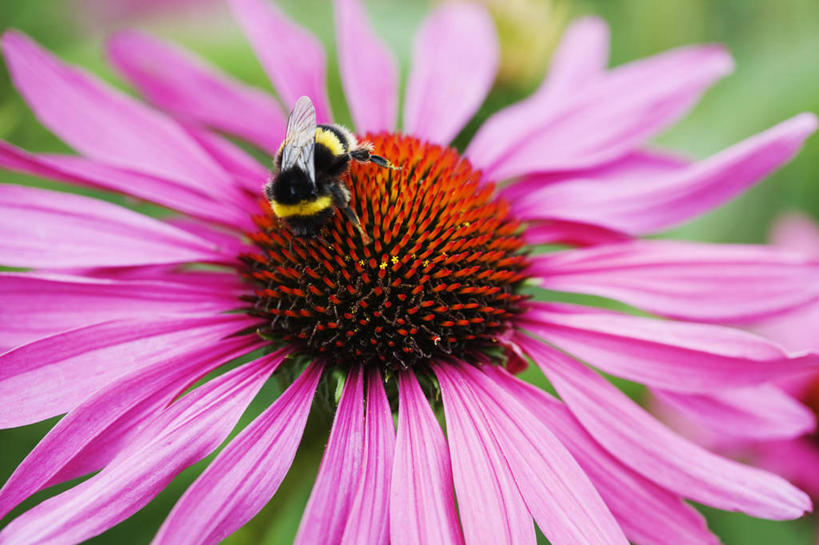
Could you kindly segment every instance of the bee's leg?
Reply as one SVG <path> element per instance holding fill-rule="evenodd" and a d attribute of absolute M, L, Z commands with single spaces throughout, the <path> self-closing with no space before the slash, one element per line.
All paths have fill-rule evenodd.
<path fill-rule="evenodd" d="M 338 184 L 330 186 L 330 192 L 337 208 L 341 210 L 342 214 L 348 219 L 358 231 L 362 238 L 364 244 L 369 244 L 371 240 L 363 228 L 357 215 L 353 209 L 349 206 L 350 198 L 349 190 L 343 185 Z"/>
<path fill-rule="evenodd" d="M 326 238 L 325 240 L 324 236 L 320 233 L 316 235 L 315 239 L 319 241 L 319 243 L 326 247 L 332 247 L 332 245 Z"/>
<path fill-rule="evenodd" d="M 370 154 L 370 161 L 379 166 L 393 170 L 399 170 L 403 167 L 397 166 L 392 163 L 387 159 L 378 155 Z"/>
<path fill-rule="evenodd" d="M 344 215 L 353 225 L 358 231 L 362 238 L 363 244 L 370 244 L 371 240 L 370 238 L 364 230 L 356 213 L 352 209 L 348 204 L 340 209 Z"/>
<path fill-rule="evenodd" d="M 402 168 L 396 166 L 384 157 L 378 155 L 372 154 L 370 149 L 366 146 L 362 146 L 350 152 L 351 158 L 359 162 L 365 163 L 370 162 L 382 167 L 394 170 L 398 170 Z"/>

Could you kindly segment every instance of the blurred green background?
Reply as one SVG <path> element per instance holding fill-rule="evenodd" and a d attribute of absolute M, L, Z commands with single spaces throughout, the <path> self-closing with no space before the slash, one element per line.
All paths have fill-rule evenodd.
<path fill-rule="evenodd" d="M 819 111 L 819 3 L 815 0 L 485 0 L 495 15 L 504 49 L 504 65 L 494 90 L 466 134 L 485 116 L 531 91 L 546 71 L 549 53 L 563 27 L 576 15 L 597 14 L 605 18 L 612 27 L 612 64 L 618 64 L 688 43 L 719 42 L 726 44 L 737 60 L 737 71 L 714 87 L 688 117 L 657 140 L 659 144 L 701 158 L 802 111 Z M 227 71 L 262 88 L 270 88 L 263 73 L 221 0 L 0 0 L 0 27 L 21 29 L 67 60 L 86 67 L 118 85 L 123 85 L 105 64 L 102 45 L 106 36 L 120 27 L 139 27 L 187 46 Z M 733 203 L 675 231 L 674 236 L 720 242 L 763 242 L 772 221 L 783 211 L 798 210 L 819 218 L 819 137 L 813 137 L 795 161 Z M 295 464 L 276 497 L 252 522 L 225 542 L 232 544 L 291 544 L 318 465 L 329 424 L 326 417 L 314 416 Z M 711 526 L 727 545 L 806 545 L 814 543 L 814 522 L 811 518 L 785 523 L 757 521 L 741 515 L 704 510 Z M 67 149 L 37 123 L 11 86 L 5 67 L 0 72 L 0 138 L 32 151 L 62 151 Z M 421 0 L 385 0 L 367 2 L 371 17 L 380 34 L 397 53 L 406 78 L 413 32 L 432 4 Z M 141 544 L 149 542 L 164 517 L 184 489 L 202 469 L 204 462 L 184 472 L 169 488 L 139 514 L 89 543 Z M 0 482 L 5 481 L 17 465 L 54 422 L 0 432 Z M 332 8 L 329 0 L 279 0 L 280 6 L 321 38 L 330 50 L 333 46 Z M 334 59 L 330 53 L 329 83 L 333 106 L 342 122 L 348 121 Z M 275 385 L 262 392 L 244 419 L 248 421 L 276 396 Z M 44 183 L 2 172 L 2 182 Z M 48 490 L 25 503 L 13 516 L 54 493 Z"/>

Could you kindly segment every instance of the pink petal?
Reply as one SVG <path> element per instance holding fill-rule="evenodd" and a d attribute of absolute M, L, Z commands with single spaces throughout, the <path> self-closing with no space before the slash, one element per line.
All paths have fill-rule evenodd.
<path fill-rule="evenodd" d="M 819 465 L 819 450 L 813 437 L 806 437 L 800 439 L 785 441 L 758 443 L 754 445 L 751 455 L 755 465 L 776 473 L 784 477 L 806 491 L 814 498 L 819 496 L 819 474 L 816 470 Z"/>
<path fill-rule="evenodd" d="M 347 519 L 341 543 L 345 545 L 356 545 L 364 543 L 375 545 L 389 545 L 389 512 L 390 480 L 393 462 L 395 439 L 395 431 L 392 414 L 382 381 L 381 373 L 377 370 L 371 370 L 368 375 L 367 390 L 367 405 L 365 422 L 364 448 L 359 480 Z"/>
<path fill-rule="evenodd" d="M 360 474 L 364 429 L 363 390 L 362 370 L 356 367 L 349 371 L 338 407 L 313 490 L 302 517 L 295 543 L 301 545 L 323 543 L 328 545 L 340 543 Z"/>
<path fill-rule="evenodd" d="M 624 233 L 612 230 L 588 223 L 558 220 L 527 225 L 523 234 L 527 243 L 532 246 L 546 244 L 567 244 L 575 246 L 585 246 L 608 245 L 631 240 L 630 236 Z M 535 270 L 539 270 L 537 259 L 535 265 Z"/>
<path fill-rule="evenodd" d="M 649 385 L 679 392 L 712 392 L 755 385 L 814 369 L 819 365 L 819 355 L 813 353 L 790 358 L 779 346 L 748 332 L 717 326 L 657 320 L 602 311 L 584 310 L 580 307 L 534 304 L 524 317 L 525 322 L 522 326 L 572 354 L 609 373 Z"/>
<path fill-rule="evenodd" d="M 584 17 L 575 20 L 566 30 L 552 58 L 547 77 L 536 94 L 548 95 L 552 99 L 572 93 L 602 76 L 608 65 L 610 33 L 607 23 L 599 17 Z"/>
<path fill-rule="evenodd" d="M 702 516 L 680 498 L 624 466 L 607 452 L 591 437 L 563 404 L 544 392 L 496 368 L 487 368 L 486 372 L 522 403 L 543 422 L 547 422 L 550 428 L 571 453 L 581 467 L 586 472 L 630 540 L 640 545 L 718 545 L 719 541 L 708 529 Z"/>
<path fill-rule="evenodd" d="M 53 335 L 0 354 L 0 428 L 13 427 L 36 422 L 68 411 L 82 402 L 93 392 L 125 374 L 163 360 L 173 358 L 192 351 L 206 343 L 212 343 L 254 324 L 254 320 L 241 315 L 171 316 L 156 315 L 148 321 L 128 319 L 106 322 Z"/>
<path fill-rule="evenodd" d="M 493 22 L 489 15 L 479 5 L 454 3 L 441 6 L 425 20 L 415 38 L 413 45 L 413 63 L 407 86 L 404 109 L 404 131 L 425 140 L 446 145 L 453 139 L 478 109 L 491 88 L 499 64 L 499 51 Z"/>
<path fill-rule="evenodd" d="M 437 365 L 435 372 L 441 387 L 446 417 L 447 434 L 458 501 L 458 510 L 463 524 L 465 543 L 470 544 L 492 543 L 497 544 L 535 544 L 536 540 L 532 518 L 529 513 L 503 455 L 488 429 L 488 423 L 473 399 L 474 395 L 459 375 L 451 371 L 448 364 Z"/>
<path fill-rule="evenodd" d="M 627 174 L 583 179 L 545 186 L 531 193 L 524 199 L 514 201 L 513 210 L 520 219 L 558 219 L 595 222 L 607 227 L 635 234 L 652 233 L 675 226 L 721 205 L 737 196 L 791 159 L 798 152 L 806 138 L 816 130 L 817 120 L 813 114 L 801 114 L 703 161 L 683 169 L 676 169 L 663 176 L 649 180 Z"/>
<path fill-rule="evenodd" d="M 291 21 L 273 4 L 265 0 L 230 0 L 229 2 L 234 14 L 283 103 L 289 111 L 300 96 L 305 95 L 311 98 L 316 108 L 317 122 L 326 123 L 332 120 L 325 84 L 326 64 L 324 49 L 319 41 L 307 31 Z"/>
<path fill-rule="evenodd" d="M 0 168 L 7 170 L 25 173 L 35 176 L 49 178 L 54 180 L 81 183 L 85 183 L 82 181 L 75 182 L 75 178 L 67 173 L 62 172 L 51 166 L 46 164 L 38 158 L 23 150 L 4 141 L 0 141 Z"/>
<path fill-rule="evenodd" d="M 176 312 L 191 313 L 208 311 L 221 312 L 242 306 L 238 297 L 243 294 L 243 285 L 237 280 L 231 291 L 215 291 L 207 287 L 156 281 L 120 281 L 51 274 L 25 273 L 0 273 L 0 298 L 4 302 L 0 307 L 0 351 L 70 329 L 120 318 L 130 318 L 148 321 L 159 314 Z"/>
<path fill-rule="evenodd" d="M 667 317 L 703 322 L 736 323 L 777 315 L 819 299 L 819 261 L 812 261 L 800 255 L 764 246 L 716 245 L 671 241 L 649 240 L 607 245 L 589 249 L 558 252 L 534 258 L 530 273 L 539 277 L 541 286 L 553 290 L 597 295 L 619 300 L 644 310 Z"/>
<path fill-rule="evenodd" d="M 322 372 L 320 365 L 312 364 L 273 404 L 233 439 L 181 497 L 160 529 L 153 543 L 178 545 L 191 544 L 201 545 L 216 544 L 250 520 L 272 498 L 290 466 L 301 438 L 317 384 Z"/>
<path fill-rule="evenodd" d="M 200 221 L 196 219 L 180 217 L 167 219 L 165 223 L 185 231 L 201 239 L 206 240 L 217 246 L 226 254 L 236 256 L 250 252 L 255 249 L 252 242 L 245 238 L 238 236 L 235 231 L 227 231 L 214 224 Z M 229 285 L 231 280 L 235 283 L 242 282 L 234 270 L 226 269 L 227 273 L 219 273 L 223 276 L 222 283 Z M 189 277 L 196 277 L 195 269 L 182 270 Z M 247 292 L 247 283 L 242 283 L 245 293 Z M 167 275 L 172 277 L 173 273 Z"/>
<path fill-rule="evenodd" d="M 158 281 L 197 285 L 201 287 L 209 287 L 214 290 L 225 290 L 230 291 L 235 289 L 237 280 L 236 273 L 225 270 L 207 270 L 203 268 L 180 268 L 171 264 L 170 266 L 146 266 L 115 268 L 85 269 L 79 269 L 52 271 L 43 271 L 47 273 L 55 272 L 61 274 L 68 272 L 93 278 L 116 280 L 137 280 Z M 181 220 L 174 220 L 178 224 Z M 184 226 L 187 231 L 189 226 Z"/>
<path fill-rule="evenodd" d="M 371 132 L 394 131 L 398 105 L 398 71 L 396 58 L 377 36 L 367 19 L 366 11 L 359 0 L 335 0 L 335 24 L 338 49 L 338 59 L 342 82 L 356 130 L 361 134 Z"/>
<path fill-rule="evenodd" d="M 598 544 L 627 544 L 627 540 L 593 485 L 574 459 L 549 428 L 496 382 L 471 365 L 463 364 L 457 372 L 462 382 L 475 390 L 474 401 L 486 418 L 491 432 L 500 447 L 527 506 L 544 535 L 555 545 Z"/>
<path fill-rule="evenodd" d="M 232 339 L 212 346 L 159 362 L 129 374 L 100 389 L 59 421 L 21 463 L 0 491 L 0 519 L 26 498 L 40 489 L 99 470 L 109 463 L 144 427 L 152 417 L 186 389 L 191 383 L 217 366 L 250 352 L 261 343 L 256 339 L 244 337 Z"/>
<path fill-rule="evenodd" d="M 397 436 L 390 494 L 390 533 L 392 545 L 415 545 L 420 543 L 451 544 L 464 544 L 454 502 L 452 474 L 446 442 L 440 427 L 414 375 L 409 371 L 399 373 L 399 408 Z"/>
<path fill-rule="evenodd" d="M 684 115 L 699 99 L 705 89 L 732 69 L 732 61 L 725 51 L 715 45 L 679 49 L 616 68 L 547 108 L 534 99 L 514 106 L 514 124 L 511 119 L 505 123 L 506 132 L 487 132 L 485 138 L 499 142 L 493 153 L 480 155 L 473 149 L 467 150 L 467 157 L 491 179 L 504 179 L 529 173 L 589 168 L 627 155 Z"/>
<path fill-rule="evenodd" d="M 754 327 L 754 331 L 779 343 L 787 349 L 794 351 L 812 350 L 819 351 L 819 337 L 816 333 L 816 325 L 819 321 L 819 303 L 814 303 L 766 321 Z"/>
<path fill-rule="evenodd" d="M 205 220 L 243 229 L 250 229 L 249 215 L 246 208 L 237 207 L 231 201 L 217 200 L 199 191 L 178 183 L 122 169 L 77 156 L 57 155 L 33 155 L 0 140 L 0 168 L 52 179 L 82 186 L 87 186 L 109 190 L 139 198 Z"/>
<path fill-rule="evenodd" d="M 770 236 L 771 242 L 775 245 L 803 253 L 815 258 L 819 258 L 819 228 L 811 217 L 797 212 L 792 212 L 782 216 L 777 220 L 772 228 Z"/>
<path fill-rule="evenodd" d="M 466 150 L 466 155 L 476 166 L 485 167 L 498 160 L 516 146 L 519 138 L 532 129 L 531 121 L 546 119 L 559 110 L 567 94 L 576 92 L 601 76 L 608 61 L 609 39 L 608 26 L 601 20 L 590 16 L 575 21 L 566 31 L 552 59 L 548 77 L 533 95 L 494 114 L 483 123 Z"/>
<path fill-rule="evenodd" d="M 234 198 L 236 190 L 229 176 L 171 120 L 80 70 L 63 64 L 27 37 L 17 32 L 7 32 L 2 39 L 3 50 L 13 81 L 41 122 L 50 130 L 79 152 L 91 158 L 119 167 L 174 180 L 189 187 L 223 199 Z"/>
<path fill-rule="evenodd" d="M 548 77 L 537 92 L 525 100 L 508 107 L 493 115 L 482 125 L 467 148 L 466 155 L 478 168 L 483 168 L 498 160 L 517 144 L 517 139 L 534 127 L 528 121 L 545 119 L 559 108 L 567 93 L 575 93 L 601 76 L 608 61 L 609 34 L 607 25 L 600 19 L 588 17 L 577 20 L 566 31 L 552 59 Z"/>
<path fill-rule="evenodd" d="M 192 391 L 160 414 L 99 474 L 59 495 L 45 501 L 16 519 L 0 533 L 0 540 L 7 544 L 56 543 L 77 543 L 99 534 L 138 511 L 166 487 L 179 472 L 202 459 L 219 446 L 234 427 L 250 402 L 281 360 L 281 354 L 274 354 L 233 370 Z"/>
<path fill-rule="evenodd" d="M 70 194 L 4 184 L 0 188 L 0 261 L 5 266 L 53 268 L 125 266 L 193 262 L 200 261 L 232 262 L 237 257 L 220 255 L 218 248 L 207 242 L 157 220 L 101 200 Z"/>
<path fill-rule="evenodd" d="M 761 470 L 739 464 L 711 453 L 672 432 L 597 374 L 570 358 L 527 337 L 519 336 L 515 341 L 530 354 L 547 375 L 572 412 L 595 439 L 622 463 L 664 487 L 692 500 L 721 509 L 741 511 L 752 516 L 777 520 L 797 518 L 812 508 L 809 497 L 779 477 Z"/>
<path fill-rule="evenodd" d="M 513 180 L 500 190 L 501 196 L 518 206 L 525 207 L 528 201 L 522 202 L 550 185 L 570 184 L 585 180 L 601 180 L 611 184 L 628 182 L 634 184 L 653 184 L 659 178 L 666 178 L 680 173 L 690 166 L 691 161 L 666 152 L 648 151 L 636 151 L 608 163 L 577 171 L 549 172 L 533 174 L 520 179 Z"/>
<path fill-rule="evenodd" d="M 729 437 L 762 441 L 794 438 L 814 431 L 816 427 L 816 418 L 811 410 L 773 385 L 765 384 L 760 386 L 708 394 L 684 394 L 655 390 L 654 394 L 664 403 L 686 416 L 699 426 L 710 429 L 725 437 Z"/>
<path fill-rule="evenodd" d="M 250 195 L 252 206 L 244 209 L 246 216 L 248 211 L 252 213 L 258 213 L 258 201 L 263 192 L 264 185 L 269 180 L 271 171 L 243 149 L 229 140 L 203 128 L 186 125 L 186 130 L 223 168 L 232 174 L 234 178 Z"/>
<path fill-rule="evenodd" d="M 257 207 L 251 198 L 237 199 L 218 199 L 172 181 L 117 168 L 78 156 L 46 155 L 42 156 L 31 156 L 33 160 L 39 161 L 65 175 L 74 183 L 113 191 L 154 203 L 205 221 L 244 231 L 254 229 L 249 213 L 256 213 Z"/>
<path fill-rule="evenodd" d="M 255 144 L 272 154 L 276 152 L 284 136 L 286 123 L 284 115 L 279 106 L 267 93 L 239 82 L 186 51 L 143 33 L 134 31 L 124 31 L 114 35 L 108 42 L 108 56 L 113 65 L 150 101 L 174 115 L 239 137 Z"/>

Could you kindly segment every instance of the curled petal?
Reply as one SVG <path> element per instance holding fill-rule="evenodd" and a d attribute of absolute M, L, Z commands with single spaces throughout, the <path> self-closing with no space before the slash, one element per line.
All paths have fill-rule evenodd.
<path fill-rule="evenodd" d="M 636 184 L 652 184 L 659 178 L 664 178 L 681 172 L 692 163 L 688 160 L 666 152 L 648 151 L 637 151 L 610 162 L 590 168 L 577 171 L 536 173 L 519 179 L 512 180 L 500 190 L 500 194 L 514 205 L 522 207 L 526 206 L 520 200 L 544 190 L 547 186 L 573 183 L 584 180 L 598 180 L 613 184 L 627 180 Z"/>
<path fill-rule="evenodd" d="M 809 436 L 800 439 L 759 443 L 753 446 L 751 453 L 757 466 L 781 475 L 807 492 L 814 498 L 819 496 L 819 474 L 816 470 L 819 465 L 819 451 L 813 438 Z"/>

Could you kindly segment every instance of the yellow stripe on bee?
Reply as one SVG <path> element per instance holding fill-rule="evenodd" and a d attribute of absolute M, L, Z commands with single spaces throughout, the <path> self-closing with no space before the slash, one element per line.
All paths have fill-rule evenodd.
<path fill-rule="evenodd" d="M 333 156 L 341 155 L 345 153 L 344 145 L 335 133 L 319 126 L 316 131 L 316 136 L 315 140 L 317 144 L 320 144 L 328 148 Z"/>
<path fill-rule="evenodd" d="M 302 216 L 310 216 L 320 212 L 332 206 L 332 200 L 331 196 L 323 196 L 313 200 L 305 200 L 293 205 L 287 205 L 278 203 L 274 201 L 270 202 L 272 208 L 277 217 Z"/>

